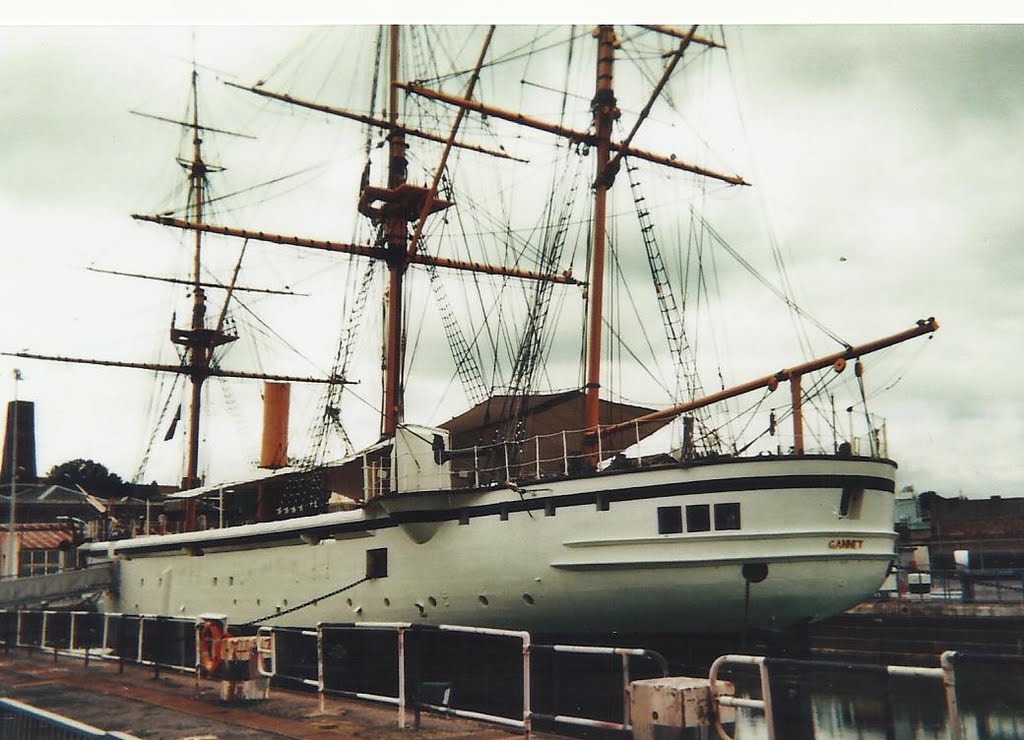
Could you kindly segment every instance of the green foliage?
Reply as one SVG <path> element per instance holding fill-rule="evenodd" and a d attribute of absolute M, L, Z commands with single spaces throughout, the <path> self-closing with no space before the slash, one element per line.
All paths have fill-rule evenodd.
<path fill-rule="evenodd" d="M 58 485 L 75 490 L 80 486 L 90 494 L 106 498 L 126 495 L 128 491 L 128 485 L 115 473 L 110 472 L 104 465 L 91 460 L 76 459 L 54 466 L 46 477 L 46 483 Z"/>

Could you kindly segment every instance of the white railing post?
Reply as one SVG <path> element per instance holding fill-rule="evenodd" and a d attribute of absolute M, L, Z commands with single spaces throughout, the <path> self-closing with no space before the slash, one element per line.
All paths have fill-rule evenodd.
<path fill-rule="evenodd" d="M 474 487 L 479 488 L 480 484 L 479 452 L 479 447 L 474 445 L 473 449 L 474 461 Z"/>
<path fill-rule="evenodd" d="M 630 655 L 624 651 L 621 655 L 623 682 L 623 689 L 622 693 L 623 699 L 623 724 L 628 728 L 632 728 L 631 717 L 630 684 Z"/>
<path fill-rule="evenodd" d="M 42 611 L 42 621 L 40 641 L 40 650 L 45 649 L 47 640 L 48 622 L 49 611 Z"/>
<path fill-rule="evenodd" d="M 598 462 L 603 458 L 603 441 L 601 433 L 601 427 L 599 424 L 596 428 L 597 439 L 598 443 Z"/>
<path fill-rule="evenodd" d="M 144 631 L 145 617 L 141 614 L 139 617 L 139 622 L 137 646 L 137 661 L 140 665 L 143 661 L 144 637 Z"/>
<path fill-rule="evenodd" d="M 397 631 L 398 643 L 398 727 L 403 730 L 406 726 L 406 676 L 405 653 L 405 638 L 406 632 L 404 627 L 398 627 Z"/>
<path fill-rule="evenodd" d="M 945 694 L 947 714 L 951 740 L 962 740 L 962 729 L 960 721 L 956 691 L 956 676 L 954 660 L 957 651 L 944 651 L 940 657 L 940 664 L 943 674 L 943 683 Z"/>
<path fill-rule="evenodd" d="M 325 710 L 325 676 L 324 657 L 323 634 L 323 622 L 318 622 L 316 628 L 317 654 L 317 669 L 318 673 L 317 680 L 317 686 L 320 714 L 324 714 Z"/>
<path fill-rule="evenodd" d="M 640 467 L 642 466 L 641 442 L 639 423 L 640 422 L 636 422 L 634 426 L 635 426 L 635 433 L 637 449 L 637 466 Z"/>
<path fill-rule="evenodd" d="M 505 466 L 505 478 L 508 482 L 512 480 L 510 468 L 509 456 L 508 451 L 508 442 L 503 440 L 502 444 L 504 456 Z"/>
<path fill-rule="evenodd" d="M 563 447 L 564 474 L 568 477 L 569 471 L 569 459 L 567 445 L 567 438 L 566 433 L 564 430 L 561 432 Z"/>
<path fill-rule="evenodd" d="M 524 632 L 522 636 L 523 672 L 523 725 L 527 737 L 530 736 L 532 726 L 531 691 L 531 653 L 532 647 L 530 633 Z"/>

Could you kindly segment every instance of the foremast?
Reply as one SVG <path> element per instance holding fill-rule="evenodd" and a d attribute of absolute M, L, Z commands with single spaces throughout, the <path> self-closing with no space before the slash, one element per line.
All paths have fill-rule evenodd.
<path fill-rule="evenodd" d="M 237 340 L 235 336 L 226 334 L 218 328 L 211 330 L 206 328 L 206 296 L 201 282 L 202 232 L 196 230 L 194 237 L 192 268 L 192 309 L 190 330 L 171 328 L 171 341 L 184 347 L 191 386 L 188 421 L 186 464 L 181 486 L 185 490 L 200 486 L 199 465 L 199 448 L 203 385 L 208 376 L 213 352 L 216 347 Z M 193 217 L 197 223 L 202 223 L 206 177 L 209 168 L 203 160 L 198 107 L 198 72 L 193 69 L 191 80 L 192 106 L 192 161 L 183 164 L 188 166 Z M 192 516 L 186 516 L 186 521 L 192 521 Z"/>

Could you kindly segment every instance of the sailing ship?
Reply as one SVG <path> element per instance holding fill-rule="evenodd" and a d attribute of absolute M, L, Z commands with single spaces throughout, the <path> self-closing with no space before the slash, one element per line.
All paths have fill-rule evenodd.
<path fill-rule="evenodd" d="M 177 122 L 192 133 L 192 157 L 183 161 L 191 187 L 187 213 L 134 217 L 191 235 L 191 322 L 170 334 L 182 349 L 180 365 L 107 362 L 180 374 L 191 381 L 185 470 L 180 494 L 185 531 L 83 545 L 90 563 L 118 562 L 118 587 L 105 596 L 104 608 L 118 612 L 174 615 L 225 614 L 235 624 L 308 625 L 321 621 L 478 625 L 548 632 L 715 632 L 784 627 L 833 615 L 873 595 L 893 559 L 895 469 L 876 428 L 862 442 L 836 437 L 822 449 L 809 449 L 805 417 L 813 399 L 835 378 L 862 377 L 862 357 L 938 329 L 932 318 L 883 339 L 839 346 L 830 354 L 772 370 L 751 382 L 704 391 L 686 313 L 653 219 L 667 209 L 647 206 L 641 167 L 694 183 L 741 189 L 745 179 L 640 146 L 687 58 L 721 50 L 723 43 L 692 28 L 573 29 L 557 44 L 596 70 L 583 107 L 589 120 L 576 125 L 564 111 L 578 99 L 562 95 L 560 121 L 515 111 L 504 102 L 517 87 L 503 65 L 546 44 L 494 51 L 501 28 L 480 32 L 475 60 L 432 75 L 403 74 L 402 27 L 382 31 L 374 78 L 384 75 L 383 106 L 356 112 L 257 85 L 234 85 L 270 104 L 317 111 L 368 133 L 356 208 L 368 233 L 363 240 L 331 241 L 212 223 L 206 216 L 208 164 L 203 160 L 202 137 L 226 132 L 200 123 L 194 72 L 192 119 Z M 225 286 L 229 305 L 238 274 L 216 287 L 203 280 L 202 241 L 212 236 L 357 257 L 368 264 L 331 372 L 318 379 L 224 370 L 218 354 L 235 339 L 222 312 L 215 322 L 207 317 L 206 291 Z M 323 387 L 323 426 L 343 430 L 339 407 L 351 371 L 352 333 L 364 321 L 365 286 L 378 269 L 384 273 L 380 439 L 337 459 L 289 460 L 280 430 L 287 428 L 288 383 L 316 382 Z M 638 235 L 629 248 L 646 256 L 657 306 L 644 323 L 663 327 L 675 402 L 660 410 L 632 400 L 647 381 L 627 377 L 635 393 L 613 398 L 607 372 L 610 340 L 653 327 L 615 327 L 607 274 L 619 267 L 619 215 L 610 209 L 617 189 L 636 205 Z M 205 486 L 200 470 L 200 417 L 203 383 L 216 376 L 268 380 L 262 465 L 268 471 L 249 479 Z M 409 372 L 414 285 L 419 280 L 434 289 L 456 372 L 471 407 L 440 425 L 413 424 L 405 418 L 406 399 L 417 387 Z M 540 208 L 548 219 L 524 238 L 509 224 L 489 228 L 505 261 L 487 262 L 472 250 L 483 242 L 481 221 L 467 221 L 463 207 L 482 200 L 501 206 L 503 195 L 464 187 L 454 163 L 479 175 L 505 165 L 534 173 L 544 164 L 533 156 L 540 138 L 556 144 L 559 159 L 548 160 L 554 191 L 521 193 L 516 211 Z M 734 399 L 761 394 L 756 406 L 787 383 L 790 400 L 767 420 L 765 434 L 782 434 L 776 423 L 790 417 L 792 444 L 752 453 L 738 442 L 729 442 L 711 414 Z M 581 381 L 567 390 L 541 389 L 559 323 L 558 290 L 585 297 Z M 467 330 L 443 283 L 446 275 L 468 276 L 498 289 L 480 297 L 490 310 L 511 294 L 525 309 L 518 319 L 492 309 L 496 336 Z M 483 340 L 506 347 L 510 368 L 504 384 L 486 383 L 478 360 Z M 629 90 L 648 84 L 637 108 L 630 109 L 617 98 L 624 60 L 639 60 L 646 73 L 629 79 Z M 572 232 L 582 235 L 586 275 L 572 272 Z M 431 163 L 421 185 L 409 173 L 417 145 Z M 569 168 L 584 173 L 584 186 L 564 184 Z M 495 136 L 514 125 L 526 133 L 495 143 Z"/>

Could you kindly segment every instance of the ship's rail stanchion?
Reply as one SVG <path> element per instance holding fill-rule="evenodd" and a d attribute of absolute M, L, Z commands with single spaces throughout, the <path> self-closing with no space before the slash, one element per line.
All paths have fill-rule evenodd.
<path fill-rule="evenodd" d="M 718 658 L 713 662 L 709 671 L 709 678 L 712 700 L 716 703 L 715 720 L 715 727 L 720 740 L 732 740 L 721 723 L 718 706 L 756 709 L 764 712 L 767 736 L 767 740 L 775 740 L 775 728 L 772 714 L 771 695 L 768 669 L 765 656 L 735 655 L 725 655 Z M 718 691 L 718 673 L 725 664 L 756 666 L 759 672 L 762 699 L 757 699 L 720 695 Z"/>
<path fill-rule="evenodd" d="M 505 637 L 522 640 L 522 669 L 523 681 L 522 686 L 523 698 L 521 719 L 517 719 L 467 710 L 442 707 L 428 704 L 422 705 L 436 711 L 442 711 L 452 715 L 510 726 L 521 729 L 529 736 L 532 725 L 531 720 L 535 716 L 531 709 L 531 652 L 532 648 L 530 632 L 489 628 L 485 628 L 450 625 L 439 625 L 438 629 L 442 631 Z"/>
<path fill-rule="evenodd" d="M 776 731 L 769 677 L 769 666 L 796 668 L 823 669 L 831 668 L 845 672 L 880 673 L 890 676 L 922 677 L 939 679 L 943 684 L 945 695 L 947 722 L 951 740 L 962 740 L 963 734 L 957 701 L 955 661 L 958 655 L 956 651 L 945 651 L 940 656 L 940 667 L 936 668 L 896 665 L 881 665 L 767 658 L 763 656 L 739 655 L 727 655 L 717 658 L 710 668 L 709 679 L 713 701 L 719 706 L 761 710 L 764 714 L 766 736 L 768 740 L 776 740 Z M 756 666 L 759 672 L 762 698 L 758 699 L 720 695 L 717 689 L 719 672 L 725 664 Z M 716 730 L 721 740 L 733 740 L 719 720 L 720 712 L 716 711 Z M 992 660 L 1006 659 L 992 656 Z"/>
<path fill-rule="evenodd" d="M 634 658 L 647 658 L 657 663 L 662 677 L 669 677 L 669 668 L 667 662 L 661 654 L 648 649 L 593 646 L 565 645 L 561 644 L 550 645 L 536 644 L 531 648 L 535 651 L 550 651 L 555 653 L 617 656 L 621 657 L 622 680 L 623 722 L 616 722 L 569 715 L 545 715 L 533 712 L 533 717 L 563 724 L 612 730 L 632 731 L 630 691 L 631 678 L 630 661 Z"/>
<path fill-rule="evenodd" d="M 303 683 L 316 687 L 320 696 L 321 710 L 323 712 L 325 695 L 329 694 L 349 698 L 373 701 L 397 706 L 399 727 L 404 729 L 406 725 L 405 634 L 412 625 L 406 622 L 392 623 L 362 622 L 364 623 L 318 623 L 316 630 L 302 633 L 317 637 L 317 680 L 303 679 Z M 326 665 L 325 636 L 329 631 L 348 631 L 355 630 L 394 631 L 396 635 L 398 656 L 396 668 L 397 678 L 397 688 L 394 696 L 386 694 L 356 691 L 338 688 L 331 688 L 327 686 Z"/>
<path fill-rule="evenodd" d="M 271 627 L 261 626 L 257 628 L 257 653 L 259 657 L 257 665 L 259 674 L 264 677 L 271 678 L 275 676 L 277 667 L 275 630 Z"/>

